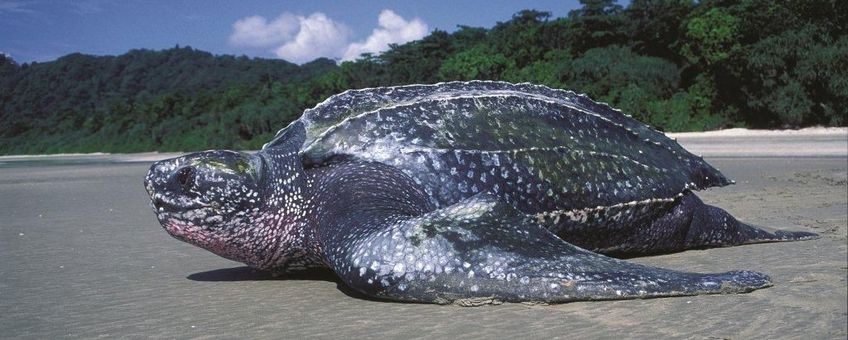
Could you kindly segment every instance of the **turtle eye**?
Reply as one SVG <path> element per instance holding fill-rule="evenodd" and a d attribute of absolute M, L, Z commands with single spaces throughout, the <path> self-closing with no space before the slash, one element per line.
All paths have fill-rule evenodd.
<path fill-rule="evenodd" d="M 191 166 L 187 166 L 178 170 L 176 174 L 176 179 L 184 192 L 188 192 L 192 188 L 194 181 L 196 171 L 195 167 Z"/>

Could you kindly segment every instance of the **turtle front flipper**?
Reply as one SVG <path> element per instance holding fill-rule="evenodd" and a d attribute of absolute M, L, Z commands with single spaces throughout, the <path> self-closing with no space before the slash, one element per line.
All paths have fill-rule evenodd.
<path fill-rule="evenodd" d="M 507 204 L 488 194 L 480 194 L 445 208 L 410 217 L 384 209 L 351 212 L 333 219 L 332 228 L 345 233 L 323 232 L 325 259 L 350 287 L 370 296 L 394 300 L 469 305 L 502 301 L 523 302 L 563 302 L 581 300 L 601 300 L 725 293 L 740 293 L 771 286 L 769 276 L 754 272 L 738 271 L 715 274 L 686 273 L 636 264 L 596 254 L 566 243 Z"/>

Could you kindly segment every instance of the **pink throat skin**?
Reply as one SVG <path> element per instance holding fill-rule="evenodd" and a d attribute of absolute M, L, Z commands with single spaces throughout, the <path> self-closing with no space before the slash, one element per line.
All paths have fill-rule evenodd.
<path fill-rule="evenodd" d="M 248 215 L 234 220 L 222 222 L 238 226 L 227 230 L 215 225 L 201 225 L 192 221 L 185 221 L 164 212 L 159 217 L 162 227 L 174 238 L 207 250 L 226 259 L 244 263 L 253 268 L 279 273 L 310 268 L 329 266 L 323 258 L 320 244 L 316 240 L 314 228 L 310 227 L 312 221 L 300 214 L 267 213 L 259 209 L 253 216 Z M 274 211 L 288 211 L 292 208 L 267 207 Z"/>
<path fill-rule="evenodd" d="M 173 237 L 177 239 L 194 245 L 207 250 L 215 254 L 231 260 L 240 261 L 239 252 L 228 245 L 226 241 L 219 236 L 206 231 L 201 227 L 172 218 L 167 218 L 161 222 L 164 229 Z"/>

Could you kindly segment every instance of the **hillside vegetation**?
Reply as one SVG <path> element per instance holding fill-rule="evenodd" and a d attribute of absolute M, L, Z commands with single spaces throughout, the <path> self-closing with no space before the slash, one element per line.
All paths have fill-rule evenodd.
<path fill-rule="evenodd" d="M 609 0 L 583 0 L 583 7 L 562 18 L 551 18 L 549 13 L 525 9 L 491 28 L 459 27 L 455 32 L 435 31 L 421 40 L 395 46 L 380 55 L 364 55 L 356 61 L 340 63 L 322 58 L 301 66 L 280 60 L 215 55 L 183 46 L 161 51 L 134 50 L 119 56 L 66 55 L 53 62 L 20 64 L 0 54 L 0 154 L 78 152 L 188 151 L 218 148 L 256 149 L 301 112 L 333 94 L 352 88 L 457 80 L 484 79 L 537 83 L 586 93 L 596 100 L 608 102 L 639 119 L 665 131 L 694 131 L 736 126 L 755 128 L 791 128 L 818 125 L 841 126 L 848 122 L 848 1 L 832 0 L 651 1 L 635 0 L 625 9 Z"/>

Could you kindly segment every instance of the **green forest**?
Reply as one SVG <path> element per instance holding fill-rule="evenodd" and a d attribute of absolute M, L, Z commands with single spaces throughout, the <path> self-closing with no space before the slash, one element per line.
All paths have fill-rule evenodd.
<path fill-rule="evenodd" d="M 663 131 L 696 131 L 732 127 L 767 128 L 795 128 L 818 125 L 846 126 L 848 116 L 848 0 L 740 0 L 736 1 L 632 0 L 625 8 L 610 0 L 582 0 L 582 7 L 558 19 L 545 12 L 525 9 L 491 28 L 459 27 L 452 33 L 436 30 L 424 38 L 401 45 L 394 45 L 386 52 L 340 63 L 323 58 L 301 65 L 278 60 L 219 55 L 180 46 L 161 51 L 133 50 L 119 56 L 67 55 L 51 62 L 19 64 L 0 53 L 0 154 L 82 152 L 188 151 L 221 148 L 255 150 L 303 111 L 335 93 L 354 88 L 459 80 L 484 79 L 535 83 L 585 93 Z"/>

